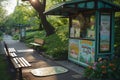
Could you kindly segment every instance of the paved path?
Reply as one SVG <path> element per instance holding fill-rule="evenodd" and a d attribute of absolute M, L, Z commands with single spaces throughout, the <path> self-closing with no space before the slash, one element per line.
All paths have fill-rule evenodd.
<path fill-rule="evenodd" d="M 62 61 L 54 61 L 46 58 L 41 55 L 39 55 L 41 54 L 37 52 L 32 49 L 27 47 L 23 42 L 19 42 L 18 40 L 12 40 L 12 37 L 8 35 L 4 35 L 3 39 L 8 45 L 8 47 L 14 47 L 17 51 L 16 55 L 17 54 L 19 56 L 21 56 L 27 59 L 29 63 L 30 62 L 32 66 L 32 67 L 25 69 L 23 69 L 23 75 L 24 73 L 23 77 L 27 80 L 87 80 L 82 77 L 83 75 L 83 70 L 85 70 L 81 67 L 71 62 L 66 60 Z M 67 73 L 55 75 L 44 77 L 39 77 L 33 76 L 30 72 L 30 70 L 37 68 L 47 67 L 48 66 L 63 66 L 69 70 Z"/>

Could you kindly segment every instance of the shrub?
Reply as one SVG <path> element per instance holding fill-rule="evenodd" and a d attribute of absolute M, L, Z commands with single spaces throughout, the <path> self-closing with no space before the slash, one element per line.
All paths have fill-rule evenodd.
<path fill-rule="evenodd" d="M 46 37 L 45 33 L 46 35 L 45 31 L 36 31 L 32 32 L 34 31 L 30 32 L 31 31 L 27 32 L 26 33 L 26 38 L 25 42 L 27 43 L 34 42 L 34 38 L 40 38 L 45 40 L 45 43 L 42 49 L 46 51 L 44 52 L 51 57 L 55 59 L 63 59 L 67 58 L 68 50 L 68 27 L 66 26 L 58 26 L 60 27 L 56 28 L 56 33 L 52 35 Z M 29 47 L 31 46 L 29 45 L 28 45 Z"/>
<path fill-rule="evenodd" d="M 50 55 L 52 58 L 57 59 L 63 59 L 67 58 L 68 50 L 68 27 L 66 26 L 61 26 L 57 29 L 56 33 L 45 38 L 45 43 L 44 47 L 46 50 L 46 54 Z"/>
<path fill-rule="evenodd" d="M 46 54 L 50 55 L 52 58 L 57 59 L 62 59 L 63 58 L 64 60 L 67 55 L 69 53 L 67 52 L 68 48 L 68 41 L 67 40 L 63 40 L 62 42 L 62 38 L 61 40 L 57 34 L 54 34 L 46 38 L 45 39 L 45 43 L 44 47 L 46 50 Z"/>
<path fill-rule="evenodd" d="M 103 60 L 96 62 L 91 66 L 88 66 L 85 70 L 85 77 L 86 77 L 93 80 L 120 80 L 120 62 L 119 64 L 120 59 L 118 58 L 115 60 L 109 61 Z"/>
<path fill-rule="evenodd" d="M 0 41 L 4 40 L 3 39 L 0 35 Z"/>
<path fill-rule="evenodd" d="M 13 34 L 13 38 L 12 36 L 13 40 L 19 40 L 19 34 L 15 34 L 14 36 Z"/>
<path fill-rule="evenodd" d="M 1 32 L 0 30 L 0 36 L 4 35 L 3 34 L 2 30 Z"/>
<path fill-rule="evenodd" d="M 8 69 L 8 65 L 9 67 L 8 63 L 5 58 L 7 56 L 5 56 L 0 53 L 0 72 L 1 72 L 0 76 L 0 80 L 13 80 L 12 76 L 9 72 Z"/>

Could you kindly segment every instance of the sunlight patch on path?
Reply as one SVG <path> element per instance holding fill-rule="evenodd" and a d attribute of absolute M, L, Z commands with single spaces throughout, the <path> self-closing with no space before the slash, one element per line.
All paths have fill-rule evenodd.
<path fill-rule="evenodd" d="M 17 52 L 33 52 L 35 50 L 31 49 L 27 49 L 23 50 L 17 50 Z"/>

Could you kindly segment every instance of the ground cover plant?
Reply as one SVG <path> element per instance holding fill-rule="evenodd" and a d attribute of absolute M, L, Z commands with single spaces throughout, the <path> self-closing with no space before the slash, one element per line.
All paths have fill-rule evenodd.
<path fill-rule="evenodd" d="M 8 65 L 5 59 L 5 56 L 1 54 L 0 55 L 0 80 L 13 80 L 12 77 L 9 72 Z"/>

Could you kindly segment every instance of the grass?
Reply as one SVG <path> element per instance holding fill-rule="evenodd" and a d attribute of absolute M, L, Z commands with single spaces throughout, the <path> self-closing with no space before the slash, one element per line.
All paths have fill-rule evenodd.
<path fill-rule="evenodd" d="M 0 54 L 0 80 L 13 80 L 8 70 L 8 65 L 5 59 L 4 60 L 4 55 Z"/>

